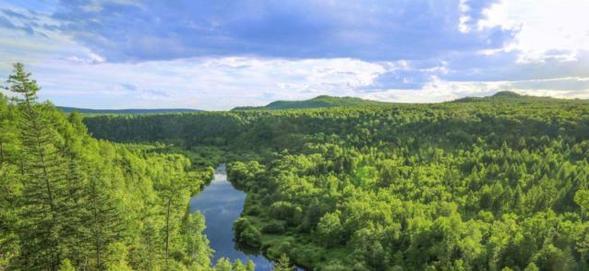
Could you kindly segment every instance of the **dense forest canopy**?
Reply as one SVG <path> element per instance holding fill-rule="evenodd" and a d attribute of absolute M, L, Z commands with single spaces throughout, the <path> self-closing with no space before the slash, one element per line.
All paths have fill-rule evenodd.
<path fill-rule="evenodd" d="M 567 100 L 527 96 L 503 92 L 491 97 L 462 99 L 442 104 L 391 104 L 384 106 L 346 107 L 288 110 L 260 110 L 147 116 L 95 117 L 84 119 L 90 131 L 95 137 L 124 142 L 165 142 L 183 149 L 212 153 L 219 150 L 240 156 L 230 156 L 229 177 L 234 184 L 249 193 L 243 217 L 235 223 L 235 237 L 243 245 L 260 249 L 273 259 L 285 254 L 301 266 L 319 270 L 588 270 L 589 225 L 587 221 L 589 206 L 589 102 L 582 100 Z"/>
<path fill-rule="evenodd" d="M 195 167 L 185 155 L 170 152 L 160 153 L 157 146 L 133 144 L 121 145 L 90 137 L 80 115 L 76 113 L 65 115 L 49 103 L 38 103 L 37 94 L 40 89 L 21 64 L 16 64 L 14 73 L 8 78 L 6 90 L 15 98 L 9 99 L 0 93 L 0 270 L 114 270 L 229 270 L 242 271 L 254 269 L 252 263 L 230 262 L 223 258 L 213 267 L 211 260 L 212 251 L 204 234 L 205 222 L 201 213 L 188 213 L 188 199 L 212 178 L 212 167 Z"/>

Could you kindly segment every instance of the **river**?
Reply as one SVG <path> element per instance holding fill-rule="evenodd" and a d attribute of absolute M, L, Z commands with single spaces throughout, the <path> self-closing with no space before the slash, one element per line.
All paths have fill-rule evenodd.
<path fill-rule="evenodd" d="M 244 263 L 250 258 L 255 264 L 257 271 L 268 271 L 272 270 L 272 263 L 262 255 L 248 255 L 238 249 L 233 238 L 234 235 L 232 230 L 233 222 L 238 219 L 242 211 L 246 195 L 245 193 L 234 188 L 231 183 L 227 180 L 225 165 L 220 165 L 216 170 L 212 182 L 201 192 L 191 199 L 190 206 L 192 212 L 199 210 L 204 215 L 207 226 L 205 232 L 210 242 L 210 245 L 215 251 L 213 258 L 213 263 L 222 257 L 227 257 L 233 261 L 239 259 Z"/>

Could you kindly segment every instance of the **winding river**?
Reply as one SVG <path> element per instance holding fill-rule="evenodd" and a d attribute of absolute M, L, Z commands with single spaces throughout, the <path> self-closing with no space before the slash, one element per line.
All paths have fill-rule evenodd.
<path fill-rule="evenodd" d="M 225 165 L 220 165 L 216 170 L 212 182 L 201 192 L 191 199 L 190 205 L 191 211 L 199 211 L 205 216 L 207 227 L 205 232 L 210 242 L 210 246 L 215 250 L 213 262 L 216 262 L 219 258 L 224 257 L 234 260 L 239 259 L 244 263 L 250 258 L 255 264 L 257 271 L 268 271 L 272 270 L 272 263 L 262 255 L 249 255 L 239 250 L 233 238 L 234 235 L 232 230 L 233 222 L 238 219 L 242 211 L 246 195 L 245 193 L 234 188 L 231 183 L 227 180 Z"/>

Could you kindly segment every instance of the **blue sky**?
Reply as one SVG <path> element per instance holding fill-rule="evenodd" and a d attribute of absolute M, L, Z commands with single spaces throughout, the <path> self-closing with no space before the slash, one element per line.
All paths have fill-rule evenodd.
<path fill-rule="evenodd" d="M 6 77 L 15 61 L 26 63 L 43 88 L 40 96 L 59 105 L 96 108 L 148 108 L 181 107 L 221 110 L 240 105 L 261 105 L 277 99 L 307 99 L 322 94 L 359 97 L 398 102 L 439 102 L 466 96 L 484 96 L 504 89 L 527 94 L 574 98 L 589 98 L 589 20 L 585 12 L 589 9 L 589 0 L 558 1 L 554 0 L 483 1 L 479 0 L 321 0 L 274 1 L 232 0 L 137 1 L 133 0 L 75 1 L 4 1 L 0 2 L 0 76 Z"/>

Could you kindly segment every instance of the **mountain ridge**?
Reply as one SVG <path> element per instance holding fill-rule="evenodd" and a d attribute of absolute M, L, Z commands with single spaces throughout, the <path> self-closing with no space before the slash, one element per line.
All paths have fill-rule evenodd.
<path fill-rule="evenodd" d="M 263 106 L 241 106 L 231 109 L 231 111 L 264 110 L 302 109 L 338 107 L 352 107 L 382 105 L 393 105 L 398 103 L 364 99 L 356 97 L 344 96 L 340 97 L 336 96 L 322 95 L 310 99 L 302 100 L 279 100 L 271 102 Z M 545 96 L 535 96 L 520 94 L 513 91 L 498 91 L 492 95 L 481 97 L 473 97 L 469 96 L 456 99 L 448 102 L 449 103 L 480 102 L 551 102 L 572 101 L 589 102 L 589 100 L 577 99 L 564 99 Z"/>

